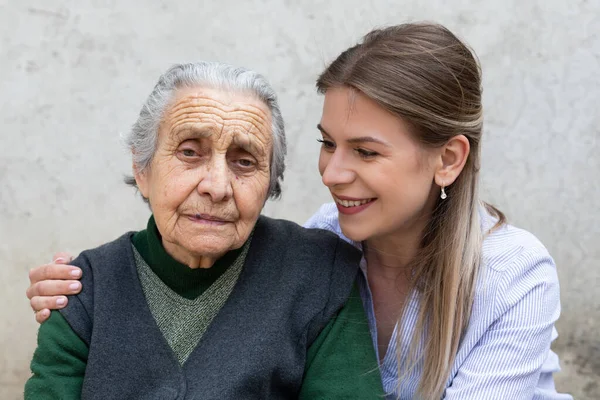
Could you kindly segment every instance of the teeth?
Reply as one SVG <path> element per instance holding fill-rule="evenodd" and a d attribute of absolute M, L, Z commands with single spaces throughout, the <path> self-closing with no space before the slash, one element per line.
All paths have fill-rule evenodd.
<path fill-rule="evenodd" d="M 362 205 L 367 203 L 373 199 L 368 199 L 356 201 L 354 201 L 342 200 L 337 198 L 335 199 L 338 204 L 340 204 L 345 207 L 354 207 Z"/>

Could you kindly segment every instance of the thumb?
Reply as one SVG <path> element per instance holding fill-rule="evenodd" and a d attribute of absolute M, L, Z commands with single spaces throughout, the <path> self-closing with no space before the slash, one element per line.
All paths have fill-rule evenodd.
<path fill-rule="evenodd" d="M 56 252 L 52 258 L 52 263 L 57 264 L 68 264 L 71 260 L 72 262 L 73 259 L 72 255 L 66 252 L 58 252 L 57 254 Z"/>

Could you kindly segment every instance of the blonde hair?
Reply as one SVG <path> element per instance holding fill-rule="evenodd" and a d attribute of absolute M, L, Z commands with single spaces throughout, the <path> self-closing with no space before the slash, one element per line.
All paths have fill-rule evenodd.
<path fill-rule="evenodd" d="M 398 335 L 397 352 L 400 379 L 405 376 L 421 361 L 423 368 L 417 392 L 424 399 L 440 398 L 443 394 L 459 345 L 470 318 L 481 259 L 482 235 L 479 220 L 478 182 L 480 165 L 480 144 L 483 120 L 481 97 L 481 71 L 478 61 L 468 47 L 442 25 L 427 23 L 411 23 L 375 30 L 367 34 L 360 43 L 343 52 L 326 68 L 317 81 L 317 88 L 322 95 L 331 87 L 348 87 L 359 91 L 407 123 L 418 142 L 425 147 L 440 147 L 457 135 L 464 135 L 470 143 L 470 152 L 463 170 L 454 183 L 446 189 L 447 199 L 439 199 L 423 234 L 417 255 L 410 265 L 412 272 L 411 289 L 418 291 L 419 311 L 414 331 L 409 344 L 409 362 L 405 365 L 401 362 L 402 334 Z M 496 227 L 506 222 L 504 215 L 491 205 L 485 204 L 486 210 L 499 219 Z M 420 345 L 424 351 L 417 355 Z"/>

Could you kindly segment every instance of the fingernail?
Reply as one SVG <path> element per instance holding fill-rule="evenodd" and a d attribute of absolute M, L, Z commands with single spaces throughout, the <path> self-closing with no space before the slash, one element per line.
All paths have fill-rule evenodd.
<path fill-rule="evenodd" d="M 69 285 L 69 289 L 72 290 L 77 290 L 79 288 L 80 284 L 79 282 L 75 282 L 77 283 L 73 283 Z"/>
<path fill-rule="evenodd" d="M 66 260 L 66 259 L 62 257 L 59 257 L 55 259 L 54 258 L 53 263 L 58 263 L 67 261 Z"/>
<path fill-rule="evenodd" d="M 65 298 L 61 297 L 62 298 L 58 298 L 56 302 L 57 304 L 57 305 L 61 306 L 65 304 L 66 300 Z"/>
<path fill-rule="evenodd" d="M 72 277 L 76 278 L 80 277 L 81 273 L 81 270 L 79 269 L 72 269 L 70 273 Z"/>

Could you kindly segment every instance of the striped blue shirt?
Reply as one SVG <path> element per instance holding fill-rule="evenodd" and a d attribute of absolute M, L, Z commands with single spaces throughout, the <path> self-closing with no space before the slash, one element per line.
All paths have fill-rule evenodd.
<path fill-rule="evenodd" d="M 476 290 L 471 317 L 463 339 L 460 343 L 443 398 L 447 400 L 520 399 L 551 400 L 573 400 L 570 395 L 556 393 L 552 374 L 560 370 L 558 357 L 550 348 L 550 344 L 558 335 L 554 327 L 560 313 L 559 284 L 554 262 L 545 247 L 530 233 L 507 224 L 495 230 L 484 238 L 481 275 Z M 402 343 L 406 344 L 411 336 L 417 319 L 418 296 L 415 292 L 408 301 L 401 332 L 397 324 L 380 367 L 384 388 L 388 394 L 387 399 L 414 399 L 422 368 L 419 364 L 398 385 L 397 336 L 402 335 Z M 338 210 L 333 202 L 322 206 L 304 226 L 325 229 L 333 232 L 361 250 L 361 244 L 348 239 L 342 234 L 338 220 Z M 359 281 L 362 299 L 367 313 L 374 345 L 377 352 L 376 323 L 371 294 L 367 281 L 368 269 L 364 257 L 360 265 L 364 276 Z M 480 213 L 482 230 L 486 233 L 497 221 L 482 209 Z M 405 344 L 401 350 L 402 359 L 407 359 L 408 348 Z"/>

